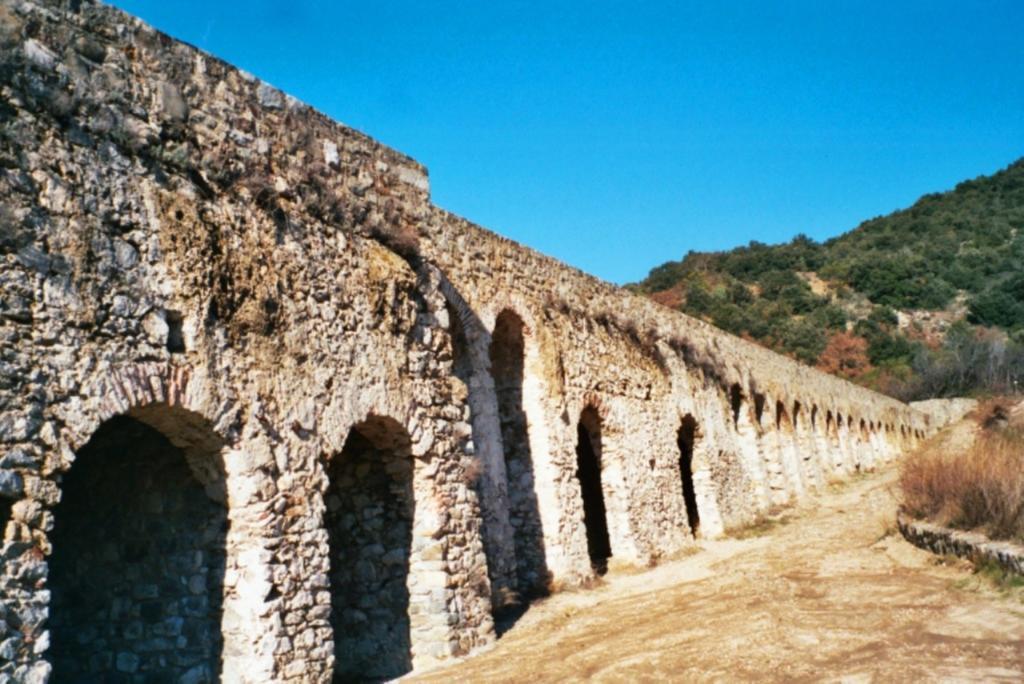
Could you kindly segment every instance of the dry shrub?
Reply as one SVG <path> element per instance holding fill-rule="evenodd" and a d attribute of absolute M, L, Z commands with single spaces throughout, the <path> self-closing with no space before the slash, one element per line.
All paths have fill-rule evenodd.
<path fill-rule="evenodd" d="M 371 237 L 400 256 L 408 260 L 418 258 L 420 254 L 420 245 L 418 232 L 413 226 L 406 224 L 381 223 L 374 226 L 371 230 Z"/>
<path fill-rule="evenodd" d="M 952 453 L 939 441 L 930 442 L 903 460 L 900 478 L 904 510 L 912 516 L 939 524 L 968 530 L 979 529 L 993 538 L 1024 541 L 1024 432 L 1018 429 L 1004 428 L 984 430 L 965 453 Z"/>
<path fill-rule="evenodd" d="M 465 466 L 463 472 L 463 480 L 466 485 L 472 487 L 477 484 L 483 473 L 483 464 L 479 457 L 473 456 Z"/>
<path fill-rule="evenodd" d="M 972 419 L 981 427 L 985 429 L 993 429 L 1003 427 L 1008 424 L 1013 400 L 1002 397 L 991 397 L 980 401 L 976 407 L 967 416 Z"/>

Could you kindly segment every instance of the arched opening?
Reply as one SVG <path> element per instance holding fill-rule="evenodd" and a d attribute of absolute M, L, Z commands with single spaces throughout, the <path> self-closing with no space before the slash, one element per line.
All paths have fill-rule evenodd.
<path fill-rule="evenodd" d="M 693 480 L 693 458 L 695 442 L 697 435 L 697 424 L 693 416 L 688 414 L 682 420 L 677 437 L 677 441 L 680 454 L 679 459 L 679 468 L 688 523 L 693 536 L 697 537 L 700 522 Z"/>
<path fill-rule="evenodd" d="M 56 508 L 49 567 L 51 650 L 55 681 L 180 681 L 213 682 L 219 677 L 222 652 L 221 616 L 226 557 L 225 544 L 228 525 L 219 459 L 220 441 L 197 415 L 160 405 L 153 405 L 104 422 L 77 454 L 73 468 L 63 477 L 61 502 Z"/>
<path fill-rule="evenodd" d="M 372 417 L 351 429 L 341 452 L 333 457 L 330 466 L 325 518 L 330 554 L 331 622 L 334 634 L 335 656 L 335 680 L 380 680 L 396 678 L 411 670 L 412 663 L 408 581 L 414 512 L 413 465 L 408 434 L 397 422 L 386 418 Z"/>
<path fill-rule="evenodd" d="M 792 427 L 788 414 L 782 401 L 776 401 L 776 429 L 779 430 L 785 428 L 786 432 L 791 431 Z"/>
<path fill-rule="evenodd" d="M 743 401 L 743 393 L 741 387 L 738 383 L 734 383 L 731 387 L 730 392 L 730 402 L 734 426 L 738 425 L 741 410 Z"/>
<path fill-rule="evenodd" d="M 577 476 L 581 490 L 588 551 L 592 567 L 599 574 L 604 574 L 607 569 L 607 562 L 612 554 L 601 475 L 601 427 L 600 416 L 593 407 L 588 407 L 582 412 L 577 428 Z"/>
<path fill-rule="evenodd" d="M 837 435 L 837 430 L 832 412 L 827 409 L 826 416 L 825 433 L 828 438 L 834 442 Z"/>
<path fill-rule="evenodd" d="M 1 546 L 5 538 L 6 529 L 12 515 L 13 500 L 0 494 L 0 544 Z"/>
<path fill-rule="evenodd" d="M 507 479 L 510 524 L 513 530 L 516 565 L 517 588 L 521 596 L 527 597 L 545 594 L 548 588 L 549 578 L 528 433 L 528 421 L 523 401 L 525 343 L 523 322 L 513 311 L 505 310 L 497 317 L 490 344 L 490 363 L 496 391 Z"/>
<path fill-rule="evenodd" d="M 763 417 L 766 398 L 764 394 L 757 393 L 753 393 L 755 414 L 755 419 L 757 426 L 761 427 Z"/>

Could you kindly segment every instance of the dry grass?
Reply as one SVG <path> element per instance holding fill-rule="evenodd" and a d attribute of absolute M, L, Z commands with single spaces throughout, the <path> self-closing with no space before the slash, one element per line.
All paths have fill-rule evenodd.
<path fill-rule="evenodd" d="M 1006 416 L 1010 413 L 1005 406 L 992 402 L 973 416 L 982 428 L 972 445 L 965 450 L 948 450 L 942 440 L 932 440 L 904 460 L 900 476 L 903 508 L 912 516 L 955 528 L 981 531 L 993 538 L 1024 542 L 1024 429 L 1003 419 L 991 420 L 992 415 Z"/>
<path fill-rule="evenodd" d="M 897 534 L 898 530 L 895 513 L 890 510 L 884 510 L 879 512 L 874 521 L 875 533 L 874 541 L 869 546 L 879 543 L 889 537 Z"/>
<path fill-rule="evenodd" d="M 770 514 L 759 516 L 749 524 L 729 531 L 729 536 L 738 540 L 743 540 L 756 538 L 767 535 L 779 527 L 784 526 L 790 523 L 792 519 L 789 515 L 774 515 Z"/>
<path fill-rule="evenodd" d="M 1012 421 L 1015 405 L 1021 400 L 1003 396 L 983 398 L 978 404 L 966 417 L 974 422 L 980 428 L 987 431 L 996 431 L 1006 427 L 1017 428 L 1024 428 L 1019 419 Z"/>

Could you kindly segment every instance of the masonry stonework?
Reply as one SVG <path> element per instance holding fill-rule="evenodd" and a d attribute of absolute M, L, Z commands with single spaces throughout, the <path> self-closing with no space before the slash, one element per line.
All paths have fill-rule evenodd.
<path fill-rule="evenodd" d="M 261 81 L 115 10 L 86 0 L 0 0 L 0 681 L 68 681 L 86 675 L 117 681 L 236 682 L 324 681 L 356 673 L 381 678 L 435 666 L 495 640 L 494 615 L 539 593 L 587 581 L 615 564 L 643 565 L 744 524 L 835 479 L 889 461 L 937 428 L 940 418 L 808 368 L 588 276 L 431 205 L 426 170 L 415 161 L 327 118 Z"/>

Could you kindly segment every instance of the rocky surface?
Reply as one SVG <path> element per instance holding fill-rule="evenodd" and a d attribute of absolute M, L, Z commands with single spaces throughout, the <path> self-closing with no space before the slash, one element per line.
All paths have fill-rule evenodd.
<path fill-rule="evenodd" d="M 890 460 L 937 427 L 938 418 L 807 368 L 582 274 L 431 206 L 426 170 L 415 161 L 313 111 L 269 85 L 107 6 L 83 0 L 0 0 L 0 372 L 0 680 L 40 682 L 86 647 L 121 674 L 184 681 L 325 681 L 375 653 L 395 653 L 401 668 L 426 669 L 494 641 L 492 609 L 528 585 L 562 586 L 593 578 L 576 458 L 579 421 L 586 411 L 599 421 L 601 486 L 613 562 L 644 564 L 692 546 L 679 467 L 678 429 L 686 416 L 696 422 L 692 480 L 703 535 L 710 538 L 849 473 Z M 89 454 L 86 444 L 121 415 L 162 434 L 191 478 L 166 480 L 207 498 L 202 506 L 180 506 L 144 471 L 133 494 L 144 511 L 167 509 L 162 525 L 182 531 L 184 545 L 200 530 L 227 530 L 195 547 L 191 565 L 175 550 L 159 572 L 178 572 L 173 591 L 154 579 L 158 564 L 138 564 L 138 574 L 97 591 L 98 612 L 55 614 L 74 583 L 59 567 L 98 550 L 74 550 L 88 535 L 58 545 L 66 514 L 95 493 L 76 476 L 79 458 L 102 470 L 89 481 L 117 483 L 116 447 Z M 201 584 L 221 641 L 181 661 L 160 654 L 186 595 Z M 129 618 L 147 601 L 160 603 L 154 622 L 71 645 L 66 634 L 100 622 L 130 584 Z M 100 520 L 98 509 L 78 515 L 81 529 L 103 528 L 113 566 L 122 567 L 137 523 L 127 513 Z M 360 435 L 374 445 L 404 503 L 379 506 L 386 479 L 370 463 L 346 464 L 345 449 Z M 520 321 L 522 341 L 508 344 L 494 373 L 491 336 L 503 311 Z M 388 633 L 403 600 L 401 573 L 408 600 L 408 636 Z M 340 570 L 343 553 L 355 557 L 358 570 Z"/>

